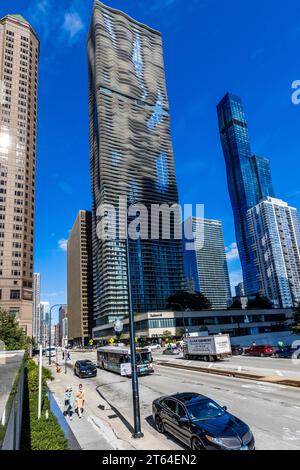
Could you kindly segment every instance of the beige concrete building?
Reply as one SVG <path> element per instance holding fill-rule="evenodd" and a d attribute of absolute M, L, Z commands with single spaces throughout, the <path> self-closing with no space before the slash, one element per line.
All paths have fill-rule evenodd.
<path fill-rule="evenodd" d="M 33 283 L 33 257 L 36 157 L 37 88 L 39 49 L 39 41 L 34 31 L 28 22 L 19 15 L 8 15 L 0 20 L 0 92 L 1 96 L 0 111 L 0 308 L 13 312 L 28 335 L 32 335 Z"/>
<path fill-rule="evenodd" d="M 91 212 L 80 210 L 69 237 L 67 252 L 67 271 L 68 321 L 68 340 L 74 345 L 88 345 L 88 339 L 92 337 L 93 317 L 92 278 L 92 245 Z"/>

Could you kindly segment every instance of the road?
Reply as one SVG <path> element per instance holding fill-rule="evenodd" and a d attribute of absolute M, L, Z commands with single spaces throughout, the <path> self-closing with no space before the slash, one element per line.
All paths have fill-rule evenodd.
<path fill-rule="evenodd" d="M 151 404 L 154 399 L 162 395 L 172 394 L 177 392 L 192 391 L 207 395 L 221 404 L 228 407 L 228 411 L 237 416 L 250 426 L 255 436 L 257 449 L 261 450 L 265 449 L 276 450 L 300 449 L 300 412 L 299 389 L 280 385 L 221 376 L 170 368 L 156 365 L 154 375 L 139 378 L 142 426 L 147 428 L 150 432 L 156 434 L 151 417 Z M 99 370 L 97 378 L 86 380 L 93 381 L 96 390 L 97 386 L 105 397 L 123 417 L 132 423 L 131 380 L 110 372 Z M 161 438 L 167 441 L 171 449 L 182 449 L 182 445 L 167 435 Z M 72 359 L 88 357 L 95 361 L 95 353 L 77 353 L 72 355 Z M 235 358 L 237 363 L 245 358 Z M 252 358 L 246 358 L 246 361 L 257 360 Z M 258 357 L 257 361 L 266 361 Z M 289 367 L 286 360 L 284 367 Z"/>
<path fill-rule="evenodd" d="M 291 377 L 300 378 L 300 350 L 299 352 L 299 358 L 293 362 L 291 359 L 283 359 L 272 357 L 262 357 L 264 358 L 239 355 L 241 356 L 233 356 L 230 358 L 208 364 L 202 361 L 189 361 L 184 359 L 182 354 L 177 356 L 163 355 L 162 352 L 154 352 L 153 354 L 154 360 L 163 360 L 192 365 L 198 365 L 202 367 L 210 367 L 224 369 L 232 369 L 237 371 L 258 373 L 262 375 L 272 375 L 282 377 Z"/>

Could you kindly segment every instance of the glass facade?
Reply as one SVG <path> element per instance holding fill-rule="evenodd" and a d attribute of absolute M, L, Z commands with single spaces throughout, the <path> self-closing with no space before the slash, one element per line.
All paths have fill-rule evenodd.
<path fill-rule="evenodd" d="M 273 303 L 275 307 L 280 307 L 287 308 L 295 306 L 300 302 L 300 269 L 299 216 L 296 209 L 288 206 L 284 201 L 270 197 L 248 210 L 248 221 L 250 232 L 252 245 L 255 256 L 255 263 L 258 269 L 258 280 L 260 293 L 270 299 Z"/>
<path fill-rule="evenodd" d="M 166 88 L 161 33 L 139 23 L 122 12 L 106 6 L 95 0 L 88 41 L 90 135 L 90 153 L 93 206 L 94 313 L 97 327 L 128 313 L 127 266 L 126 241 L 120 235 L 118 226 L 115 240 L 100 241 L 96 235 L 96 227 L 100 220 L 96 213 L 101 204 L 112 204 L 116 210 L 117 222 L 121 220 L 119 208 L 119 196 L 126 196 L 128 204 L 140 203 L 148 208 L 150 228 L 150 204 L 166 204 L 170 206 L 178 202 L 170 128 L 169 107 Z M 135 313 L 165 309 L 168 296 L 184 289 L 183 258 L 181 240 L 149 239 L 129 240 L 129 246 L 133 307 Z"/>
<path fill-rule="evenodd" d="M 257 278 L 257 270 L 254 261 L 254 255 L 251 247 L 251 243 L 247 223 L 247 210 L 259 202 L 260 199 L 269 196 L 273 196 L 273 190 L 268 159 L 252 156 L 247 124 L 241 99 L 237 96 L 227 93 L 217 106 L 219 129 L 221 142 L 225 160 L 229 193 L 233 210 L 235 224 L 236 238 L 243 272 L 245 295 L 257 293 L 259 289 Z"/>
<path fill-rule="evenodd" d="M 231 302 L 231 293 L 228 270 L 223 237 L 222 225 L 220 221 L 210 220 L 193 217 L 192 222 L 192 229 L 195 239 L 194 246 L 195 250 L 186 250 L 186 241 L 184 237 L 184 257 L 185 275 L 189 284 L 189 277 L 193 279 L 194 290 L 202 292 L 211 303 L 213 309 L 227 309 Z"/>

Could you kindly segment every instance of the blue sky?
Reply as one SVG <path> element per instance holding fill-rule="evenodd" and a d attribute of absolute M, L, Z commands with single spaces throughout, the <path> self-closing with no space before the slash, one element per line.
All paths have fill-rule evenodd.
<path fill-rule="evenodd" d="M 300 207 L 299 156 L 300 107 L 291 103 L 291 83 L 300 78 L 299 44 L 300 38 L 300 21 L 297 1 L 276 2 L 263 0 L 242 1 L 235 0 L 107 0 L 106 4 L 123 10 L 140 21 L 160 30 L 163 34 L 164 54 L 171 113 L 172 134 L 175 157 L 175 169 L 182 203 L 205 203 L 205 217 L 222 220 L 232 282 L 234 284 L 242 278 L 237 254 L 231 206 L 228 195 L 224 161 L 219 140 L 215 105 L 227 91 L 240 95 L 243 100 L 248 121 L 253 153 L 270 158 L 276 196 L 286 200 L 293 206 Z M 89 172 L 86 37 L 93 0 L 0 0 L 0 14 L 21 13 L 32 23 L 41 41 L 39 79 L 36 229 L 35 244 L 35 271 L 42 273 L 42 300 L 49 300 L 52 304 L 66 302 L 66 240 L 79 209 L 90 209 L 91 203 Z"/>

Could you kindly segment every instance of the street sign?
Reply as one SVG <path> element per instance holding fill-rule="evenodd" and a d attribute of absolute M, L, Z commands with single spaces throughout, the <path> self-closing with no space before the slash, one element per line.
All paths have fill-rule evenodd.
<path fill-rule="evenodd" d="M 112 338 L 111 339 L 110 337 L 109 342 L 111 345 L 114 343 L 114 339 Z"/>

